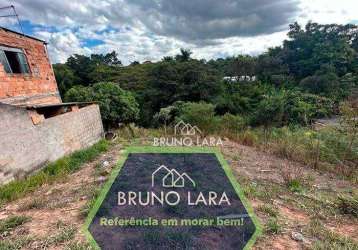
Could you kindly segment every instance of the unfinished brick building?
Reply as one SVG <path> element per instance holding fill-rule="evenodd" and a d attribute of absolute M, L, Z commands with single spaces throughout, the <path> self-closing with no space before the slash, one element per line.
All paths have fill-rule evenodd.
<path fill-rule="evenodd" d="M 25 176 L 42 167 L 49 161 L 53 161 L 76 150 L 90 146 L 99 140 L 103 135 L 103 128 L 98 105 L 91 103 L 62 103 L 51 64 L 47 52 L 46 42 L 39 39 L 0 27 L 0 184 Z"/>

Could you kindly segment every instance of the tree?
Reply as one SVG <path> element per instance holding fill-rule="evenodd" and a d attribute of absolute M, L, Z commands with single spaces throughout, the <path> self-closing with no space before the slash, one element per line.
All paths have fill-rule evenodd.
<path fill-rule="evenodd" d="M 59 64 L 54 64 L 53 67 L 57 84 L 61 95 L 63 97 L 67 90 L 71 88 L 73 86 L 80 81 L 74 74 L 70 67 L 69 67 L 65 64 L 61 64 L 57 63 Z"/>
<path fill-rule="evenodd" d="M 235 74 L 235 76 L 251 76 L 255 75 L 257 61 L 255 60 L 257 59 L 248 55 L 241 55 L 234 59 L 233 66 L 233 71 Z"/>
<path fill-rule="evenodd" d="M 138 104 L 133 95 L 129 91 L 125 91 L 117 85 L 113 83 L 107 82 L 102 82 L 89 87 L 77 86 L 71 89 L 66 93 L 65 100 L 68 101 L 94 101 L 98 102 L 101 111 L 101 115 L 104 122 L 107 127 L 117 127 L 119 123 L 130 124 L 128 123 L 135 122 L 138 118 L 139 111 Z"/>
<path fill-rule="evenodd" d="M 356 53 L 351 46 L 353 37 L 357 36 L 358 30 L 357 26 L 353 25 L 340 25 L 336 24 L 322 25 L 316 23 L 308 22 L 303 30 L 300 25 L 296 23 L 290 25 L 290 31 L 287 33 L 290 39 L 284 41 L 283 49 L 281 55 L 289 67 L 290 73 L 294 75 L 298 79 L 302 79 L 307 76 L 314 75 L 320 68 L 322 64 L 330 65 L 335 68 L 336 73 L 339 77 L 345 75 L 349 70 L 350 66 L 355 59 Z"/>
<path fill-rule="evenodd" d="M 162 59 L 163 62 L 170 62 L 174 61 L 174 58 L 171 56 L 164 56 Z"/>
<path fill-rule="evenodd" d="M 144 112 L 141 113 L 141 121 L 146 125 L 152 124 L 153 115 L 158 112 L 162 108 L 172 105 L 175 101 L 194 102 L 198 102 L 202 101 L 211 102 L 220 92 L 220 79 L 216 70 L 213 69 L 204 63 L 194 59 L 189 61 L 159 62 L 153 65 L 148 74 L 148 81 L 144 88 L 140 91 L 141 95 L 139 101 Z"/>
<path fill-rule="evenodd" d="M 82 84 L 80 85 L 86 86 L 90 85 L 92 83 L 92 79 L 89 77 L 90 73 L 94 70 L 96 66 L 93 62 L 90 57 L 82 55 L 74 54 L 67 59 L 66 65 L 71 69 L 78 80 L 77 84 Z"/>
<path fill-rule="evenodd" d="M 159 112 L 154 115 L 153 119 L 160 124 L 164 124 L 165 135 L 166 133 L 167 135 L 167 125 L 173 122 L 175 116 L 175 112 L 174 112 L 176 108 L 175 106 L 167 106 L 169 107 L 161 108 Z"/>
<path fill-rule="evenodd" d="M 326 73 L 322 72 L 317 72 L 314 76 L 309 76 L 300 81 L 299 85 L 304 89 L 309 91 L 311 93 L 334 98 L 341 99 L 343 94 L 344 89 L 342 88 L 337 75 L 333 72 L 328 72 Z"/>
<path fill-rule="evenodd" d="M 257 125 L 262 125 L 264 129 L 264 135 L 265 145 L 267 145 L 267 131 L 270 126 L 281 126 L 284 115 L 284 92 L 273 92 L 265 97 L 258 105 L 253 117 L 253 123 Z"/>
<path fill-rule="evenodd" d="M 181 48 L 180 50 L 180 54 L 176 55 L 175 58 L 177 61 L 181 61 L 183 62 L 188 61 L 192 58 L 190 58 L 192 53 L 189 49 L 185 49 Z"/>

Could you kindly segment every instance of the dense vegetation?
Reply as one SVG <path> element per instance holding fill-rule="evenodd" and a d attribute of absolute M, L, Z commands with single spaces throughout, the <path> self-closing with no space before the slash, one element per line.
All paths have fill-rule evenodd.
<path fill-rule="evenodd" d="M 299 156 L 314 162 L 314 156 L 307 156 L 309 150 L 315 147 L 316 140 L 319 136 L 320 147 L 317 154 L 322 153 L 318 158 L 326 157 L 327 161 L 342 164 L 350 158 L 350 165 L 357 165 L 357 143 L 355 130 L 357 123 L 356 115 L 350 118 L 353 122 L 348 130 L 333 132 L 337 134 L 307 136 L 306 128 L 316 119 L 341 114 L 340 106 L 357 87 L 358 81 L 358 25 L 322 25 L 315 23 L 308 23 L 304 28 L 295 23 L 289 26 L 288 39 L 283 42 L 282 46 L 271 48 L 266 52 L 258 56 L 240 55 L 235 57 L 214 59 L 209 61 L 193 59 L 189 50 L 181 49 L 179 55 L 172 57 L 166 56 L 159 62 L 134 63 L 123 67 L 115 51 L 104 55 L 73 55 L 63 64 L 54 64 L 54 70 L 61 94 L 66 101 L 99 101 L 103 119 L 107 127 L 135 122 L 138 126 L 151 127 L 166 127 L 180 119 L 198 125 L 206 133 L 214 133 L 239 134 L 244 137 L 251 133 L 253 139 L 261 133 L 254 129 L 263 128 L 264 145 L 273 140 L 283 142 L 287 137 L 297 144 L 291 146 L 305 145 L 306 151 Z M 320 151 L 322 146 L 333 147 L 337 149 L 334 153 Z M 229 77 L 246 76 L 233 81 Z M 255 128 L 251 131 L 240 132 L 249 127 Z M 327 145 L 323 145 L 324 137 Z M 352 112 L 356 112 L 356 106 Z"/>
<path fill-rule="evenodd" d="M 67 63 L 53 65 L 61 94 L 69 101 L 99 100 L 104 114 L 104 122 L 125 123 L 136 121 L 142 126 L 154 126 L 156 121 L 152 118 L 162 109 L 178 101 L 189 102 L 206 102 L 214 105 L 216 114 L 222 115 L 229 113 L 242 116 L 252 125 L 285 125 L 293 123 L 307 125 L 315 118 L 329 116 L 337 112 L 338 103 L 348 96 L 351 88 L 357 85 L 358 64 L 357 60 L 358 38 L 358 28 L 354 25 L 321 25 L 309 22 L 304 29 L 296 23 L 291 25 L 288 35 L 289 39 L 284 41 L 281 47 L 270 48 L 266 53 L 255 57 L 247 55 L 209 61 L 192 59 L 190 51 L 184 49 L 175 57 L 164 57 L 161 62 L 141 64 L 135 61 L 130 66 L 123 67 L 115 51 L 104 55 L 74 55 L 68 58 Z M 224 81 L 223 76 L 256 76 L 254 81 L 243 80 L 238 82 Z M 108 95 L 112 95 L 111 101 L 108 100 Z M 100 82 L 106 82 L 107 84 L 95 84 Z M 122 115 L 125 109 L 127 114 Z M 120 96 L 116 100 L 115 95 Z"/>

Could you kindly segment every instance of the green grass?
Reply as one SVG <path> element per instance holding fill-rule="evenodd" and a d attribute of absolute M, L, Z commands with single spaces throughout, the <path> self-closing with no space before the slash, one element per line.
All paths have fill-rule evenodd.
<path fill-rule="evenodd" d="M 89 191 L 88 190 L 88 195 L 89 199 L 86 203 L 86 204 L 81 207 L 80 214 L 82 218 L 86 218 L 88 215 L 90 211 L 94 205 L 100 193 L 101 189 L 97 187 L 91 187 Z"/>
<path fill-rule="evenodd" d="M 95 249 L 87 243 L 81 242 L 72 242 L 68 244 L 67 244 L 64 249 L 67 250 L 90 250 Z"/>
<path fill-rule="evenodd" d="M 307 231 L 309 234 L 317 239 L 312 247 L 312 249 L 317 250 L 353 250 L 357 250 L 358 248 L 358 242 L 354 241 L 348 237 L 343 236 L 325 228 L 321 221 L 317 219 L 313 219 L 310 223 Z"/>
<path fill-rule="evenodd" d="M 274 217 L 270 217 L 268 221 L 265 226 L 265 232 L 269 234 L 279 234 L 282 230 L 282 228 L 278 221 L 278 219 Z"/>
<path fill-rule="evenodd" d="M 299 193 L 303 191 L 303 186 L 300 180 L 298 179 L 292 179 L 294 180 L 290 180 L 287 184 L 288 189 L 292 192 L 294 192 Z"/>
<path fill-rule="evenodd" d="M 358 218 L 358 197 L 339 196 L 338 199 L 337 205 L 342 214 L 346 214 L 351 215 Z"/>
<path fill-rule="evenodd" d="M 9 239 L 1 240 L 0 243 L 0 250 L 18 250 L 22 249 L 30 244 L 32 240 L 30 237 L 26 236 L 17 236 L 16 239 Z"/>
<path fill-rule="evenodd" d="M 49 237 L 48 241 L 50 244 L 51 245 L 57 245 L 57 244 L 69 241 L 73 239 L 77 230 L 76 229 L 76 228 L 69 226 L 70 227 L 60 228 L 59 232 L 51 237 Z"/>
<path fill-rule="evenodd" d="M 257 210 L 262 212 L 272 217 L 277 218 L 279 215 L 278 208 L 273 206 L 269 204 L 262 204 L 264 205 L 260 205 L 257 209 Z"/>
<path fill-rule="evenodd" d="M 303 163 L 312 167 L 330 171 L 352 180 L 353 182 L 357 182 L 357 169 L 353 166 L 357 165 L 358 159 L 358 140 L 353 141 L 355 142 L 350 147 L 350 141 L 348 136 L 335 129 L 329 127 L 316 131 L 306 127 L 292 127 L 270 128 L 268 132 L 267 145 L 266 144 L 264 133 L 262 128 L 253 128 L 246 129 L 234 134 L 225 136 L 242 144 L 250 146 L 255 146 L 261 149 L 267 150 L 280 157 Z"/>
<path fill-rule="evenodd" d="M 12 230 L 13 229 L 31 220 L 31 218 L 26 216 L 11 216 L 6 219 L 2 220 L 0 220 L 0 234 L 2 234 Z"/>
<path fill-rule="evenodd" d="M 72 173 L 78 170 L 84 163 L 92 160 L 99 155 L 104 152 L 108 150 L 109 144 L 106 140 L 102 140 L 94 145 L 86 149 L 75 152 L 72 154 L 47 165 L 44 169 L 39 172 L 24 179 L 14 181 L 1 187 L 0 188 L 0 204 L 15 200 L 24 196 L 28 193 L 34 191 L 39 187 L 46 183 L 51 183 Z"/>

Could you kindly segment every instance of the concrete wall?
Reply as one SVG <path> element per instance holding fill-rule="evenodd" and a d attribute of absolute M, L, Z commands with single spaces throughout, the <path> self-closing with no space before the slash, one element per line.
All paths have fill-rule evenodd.
<path fill-rule="evenodd" d="M 8 182 L 14 179 L 23 177 L 42 167 L 50 161 L 53 161 L 76 150 L 88 147 L 99 141 L 103 134 L 103 128 L 99 109 L 98 105 L 94 104 L 80 109 L 46 119 L 37 125 L 34 125 L 27 109 L 0 103 L 0 184 Z"/>
<path fill-rule="evenodd" d="M 50 62 L 44 42 L 34 39 L 0 28 L 0 45 L 15 48 L 22 49 L 24 52 L 28 62 L 30 70 L 30 74 L 10 74 L 6 73 L 2 64 L 0 64 L 0 102 L 11 104 L 49 104 L 60 103 L 61 101 L 52 67 Z"/>

